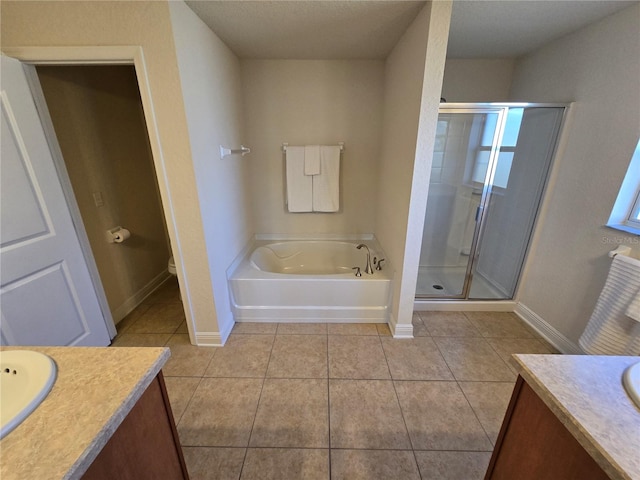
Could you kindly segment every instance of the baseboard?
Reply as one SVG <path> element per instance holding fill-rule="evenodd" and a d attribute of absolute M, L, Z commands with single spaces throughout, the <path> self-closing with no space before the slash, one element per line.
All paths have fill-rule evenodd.
<path fill-rule="evenodd" d="M 582 354 L 584 353 L 579 346 L 570 340 L 548 323 L 541 317 L 524 304 L 518 302 L 514 311 L 514 313 L 532 328 L 559 351 L 564 354 Z"/>
<path fill-rule="evenodd" d="M 457 300 L 414 300 L 414 311 L 491 311 L 512 312 L 516 309 L 517 302 L 508 300 L 496 301 L 479 301 Z"/>
<path fill-rule="evenodd" d="M 148 297 L 152 293 L 171 277 L 173 276 L 165 270 L 153 279 L 137 292 L 126 300 L 121 305 L 111 312 L 113 317 L 114 323 L 118 323 L 130 313 Z"/>
<path fill-rule="evenodd" d="M 223 346 L 225 342 L 219 332 L 195 332 L 196 346 L 213 347 L 219 347 Z"/>
<path fill-rule="evenodd" d="M 394 316 L 391 312 L 389 315 L 389 323 L 390 331 L 392 332 L 393 338 L 402 339 L 406 338 L 410 339 L 414 338 L 413 333 L 413 324 L 399 324 Z"/>

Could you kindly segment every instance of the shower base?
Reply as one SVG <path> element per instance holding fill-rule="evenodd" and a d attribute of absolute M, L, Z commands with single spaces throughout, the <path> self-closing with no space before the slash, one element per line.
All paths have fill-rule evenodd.
<path fill-rule="evenodd" d="M 464 281 L 466 270 L 466 266 L 454 267 L 421 267 L 419 269 L 416 291 L 416 296 L 421 296 L 426 295 L 436 297 L 448 297 L 460 295 Z M 492 286 L 481 275 L 477 275 L 473 278 L 470 298 L 489 299 L 499 299 L 504 298 L 504 295 Z"/>

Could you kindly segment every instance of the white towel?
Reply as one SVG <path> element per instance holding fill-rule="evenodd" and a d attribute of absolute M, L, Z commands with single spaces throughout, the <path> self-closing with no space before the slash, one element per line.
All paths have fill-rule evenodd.
<path fill-rule="evenodd" d="M 321 173 L 309 178 L 313 178 L 313 211 L 320 212 L 335 212 L 339 210 L 339 182 L 340 160 L 340 146 L 320 146 L 320 169 Z"/>
<path fill-rule="evenodd" d="M 640 290 L 638 290 L 627 308 L 625 314 L 629 317 L 638 322 L 640 322 Z"/>
<path fill-rule="evenodd" d="M 622 355 L 630 353 L 640 354 L 640 337 L 636 322 L 625 315 L 625 311 L 640 288 L 640 261 L 624 255 L 616 255 L 613 259 L 607 279 L 585 330 L 578 341 L 580 346 L 587 354 L 602 355 Z"/>
<path fill-rule="evenodd" d="M 301 147 L 289 146 L 286 151 L 286 172 L 287 194 L 287 203 L 289 212 L 309 212 L 313 211 L 312 194 L 312 182 L 313 176 L 305 176 L 304 171 L 305 147 Z"/>
<path fill-rule="evenodd" d="M 317 175 L 321 173 L 320 159 L 320 145 L 309 145 L 305 146 L 304 159 L 304 175 L 310 176 Z"/>

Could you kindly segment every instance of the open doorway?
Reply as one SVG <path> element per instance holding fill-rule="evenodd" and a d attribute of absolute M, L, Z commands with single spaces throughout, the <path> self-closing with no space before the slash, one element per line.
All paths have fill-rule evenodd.
<path fill-rule="evenodd" d="M 171 251 L 157 181 L 145 118 L 134 65 L 84 65 L 62 66 L 36 66 L 38 76 L 88 239 L 112 317 L 116 324 L 137 306 L 146 296 L 171 277 L 166 270 Z M 113 243 L 107 231 L 117 227 L 125 228 L 132 234 L 121 243 Z"/>

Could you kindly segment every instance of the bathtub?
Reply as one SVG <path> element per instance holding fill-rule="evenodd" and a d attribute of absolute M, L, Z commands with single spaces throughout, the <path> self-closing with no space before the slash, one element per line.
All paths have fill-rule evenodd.
<path fill-rule="evenodd" d="M 253 249 L 238 262 L 237 266 L 228 277 L 233 315 L 236 321 L 271 322 L 358 322 L 387 323 L 391 292 L 392 270 L 386 260 L 382 270 L 369 274 L 363 273 L 366 262 L 366 249 L 356 249 L 357 244 L 364 243 L 371 249 L 371 257 L 386 258 L 375 240 L 353 241 L 313 240 L 263 241 L 256 242 Z M 354 265 L 361 267 L 362 277 L 355 277 Z"/>

